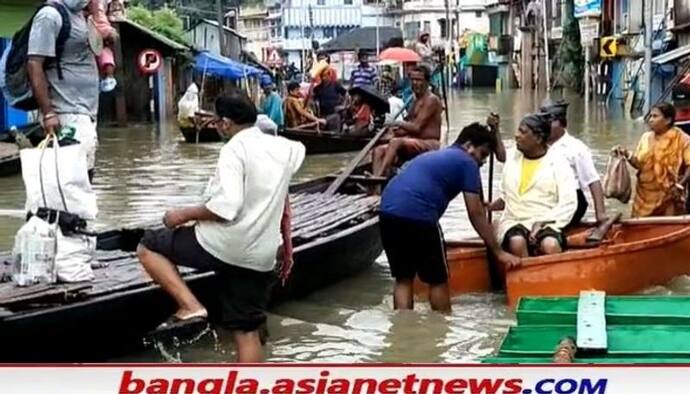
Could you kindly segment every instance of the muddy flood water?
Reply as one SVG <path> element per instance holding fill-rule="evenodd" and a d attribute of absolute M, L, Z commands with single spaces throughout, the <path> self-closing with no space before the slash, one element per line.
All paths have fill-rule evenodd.
<path fill-rule="evenodd" d="M 268 325 L 271 337 L 266 349 L 269 362 L 475 362 L 494 351 L 514 318 L 505 305 L 503 294 L 475 294 L 454 298 L 452 315 L 443 316 L 430 312 L 427 304 L 417 303 L 415 312 L 393 312 L 390 292 L 393 283 L 383 254 L 368 271 L 297 301 L 287 302 L 271 310 Z M 160 220 L 165 209 L 199 202 L 201 193 L 214 167 L 221 144 L 192 145 L 184 143 L 178 130 L 173 125 L 156 127 L 148 125 L 121 129 L 101 129 L 95 185 L 99 200 L 99 217 L 95 227 L 100 228 Z M 610 147 L 617 144 L 633 147 L 644 128 L 643 124 L 593 104 L 587 111 L 578 97 L 568 97 L 572 102 L 569 113 L 569 130 L 592 148 L 598 170 L 604 171 Z M 500 113 L 503 138 L 509 147 L 513 145 L 513 133 L 521 116 L 535 109 L 541 98 L 515 91 L 499 93 L 475 90 L 450 96 L 451 143 L 463 125 L 476 121 L 484 122 L 490 110 Z M 224 362 L 233 360 L 231 341 L 226 332 L 216 330 L 193 344 L 172 349 L 154 349 L 103 360 L 139 362 L 149 361 Z M 21 175 L 0 179 L 0 250 L 9 250 L 23 217 L 24 193 Z M 338 171 L 354 154 L 308 156 L 295 182 Z M 475 236 L 465 215 L 463 202 L 460 198 L 453 202 L 442 222 L 447 240 Z M 690 278 L 680 276 L 667 286 L 646 290 L 655 293 L 690 293 Z M 629 209 L 619 203 L 610 203 L 609 209 L 628 213 Z M 497 165 L 495 185 L 502 169 Z"/>

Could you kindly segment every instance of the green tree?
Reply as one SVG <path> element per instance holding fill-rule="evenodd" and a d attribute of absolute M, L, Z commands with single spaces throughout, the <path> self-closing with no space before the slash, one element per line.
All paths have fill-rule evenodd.
<path fill-rule="evenodd" d="M 165 6 L 159 9 L 152 11 L 139 5 L 127 8 L 127 17 L 131 20 L 156 32 L 170 39 L 183 44 L 188 44 L 187 40 L 184 33 L 183 22 L 178 16 L 175 10 Z"/>
<path fill-rule="evenodd" d="M 557 68 L 559 71 L 558 76 L 560 83 L 567 87 L 577 90 L 578 92 L 582 90 L 584 78 L 584 60 L 583 49 L 580 39 L 580 33 L 578 21 L 574 16 L 574 5 L 573 0 L 567 0 L 567 13 L 568 17 L 563 26 L 563 40 L 556 53 L 556 58 L 558 61 Z"/>

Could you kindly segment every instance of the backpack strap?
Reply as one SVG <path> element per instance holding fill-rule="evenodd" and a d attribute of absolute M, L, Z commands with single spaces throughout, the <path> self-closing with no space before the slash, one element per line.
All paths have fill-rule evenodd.
<path fill-rule="evenodd" d="M 69 11 L 63 4 L 57 2 L 47 1 L 44 5 L 56 9 L 60 14 L 62 21 L 61 27 L 56 40 L 56 46 L 55 59 L 58 78 L 62 81 L 63 75 L 60 61 L 65 47 L 65 43 L 69 37 L 71 32 L 71 23 Z"/>

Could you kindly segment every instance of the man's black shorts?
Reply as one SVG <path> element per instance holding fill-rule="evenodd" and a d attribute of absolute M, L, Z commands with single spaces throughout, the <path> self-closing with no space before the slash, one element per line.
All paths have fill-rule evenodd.
<path fill-rule="evenodd" d="M 380 228 L 382 241 L 388 260 L 393 278 L 399 279 L 412 279 L 417 275 L 422 282 L 433 285 L 447 283 L 449 276 L 445 246 L 442 232 L 438 223 L 428 223 L 382 214 L 380 216 Z"/>
<path fill-rule="evenodd" d="M 527 240 L 529 246 L 528 249 L 530 257 L 539 255 L 539 247 L 538 247 L 545 238 L 550 237 L 556 239 L 560 246 L 562 251 L 567 250 L 567 239 L 564 233 L 555 230 L 550 227 L 544 227 L 537 232 L 536 237 L 536 243 L 533 245 L 529 243 L 530 231 L 523 225 L 519 224 L 510 228 L 506 233 L 502 242 L 502 248 L 507 251 L 509 250 L 509 240 L 513 237 L 521 237 Z"/>
<path fill-rule="evenodd" d="M 273 271 L 261 272 L 231 265 L 216 258 L 207 252 L 198 242 L 196 238 L 194 227 L 181 227 L 174 230 L 167 229 L 151 230 L 146 232 L 141 240 L 141 244 L 148 249 L 169 259 L 173 264 L 197 269 L 201 271 L 215 271 L 218 277 L 218 285 L 217 292 L 221 309 L 221 323 L 229 329 L 248 332 L 256 329 L 266 321 L 265 312 L 267 308 L 271 288 L 275 280 L 275 275 Z"/>

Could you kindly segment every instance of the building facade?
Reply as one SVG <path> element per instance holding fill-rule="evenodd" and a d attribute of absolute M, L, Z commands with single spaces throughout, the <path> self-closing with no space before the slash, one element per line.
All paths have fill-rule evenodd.
<path fill-rule="evenodd" d="M 188 40 L 193 47 L 198 50 L 206 50 L 217 55 L 221 54 L 218 36 L 219 31 L 217 21 L 204 19 L 199 21 L 187 31 L 187 36 Z M 239 60 L 241 56 L 242 51 L 247 44 L 247 37 L 231 28 L 224 26 L 223 28 L 224 34 L 224 44 L 223 55 L 234 60 Z"/>
<path fill-rule="evenodd" d="M 449 38 L 459 37 L 466 31 L 488 33 L 489 29 L 488 18 L 486 12 L 486 0 L 390 0 L 387 4 L 388 12 L 395 16 L 395 25 L 402 29 L 404 38 L 407 42 L 416 40 L 420 33 L 425 32 L 430 33 L 432 44 L 446 42 Z"/>
<path fill-rule="evenodd" d="M 262 4 L 257 5 L 245 6 L 240 7 L 239 16 L 237 19 L 237 30 L 247 37 L 247 41 L 245 50 L 254 54 L 256 58 L 262 61 L 266 61 L 269 54 L 268 49 L 270 47 L 271 29 L 270 22 L 268 18 L 269 14 L 268 9 Z"/>

